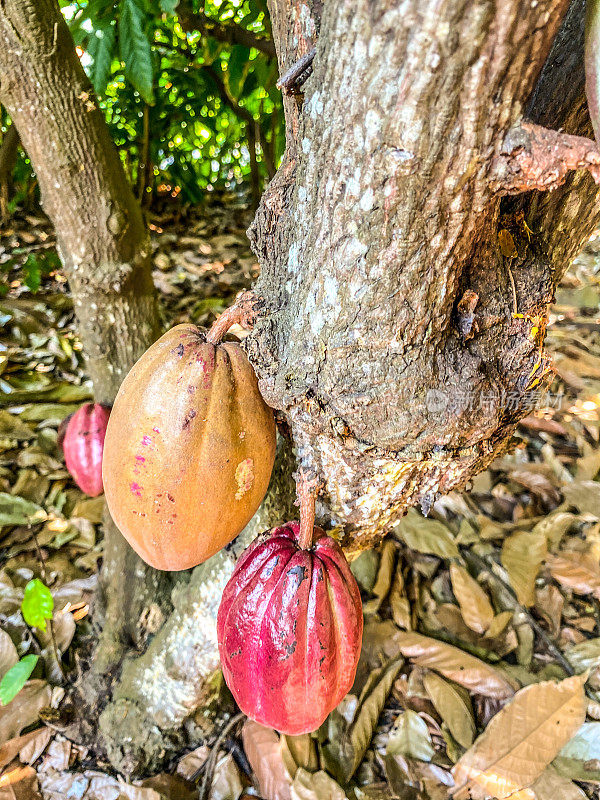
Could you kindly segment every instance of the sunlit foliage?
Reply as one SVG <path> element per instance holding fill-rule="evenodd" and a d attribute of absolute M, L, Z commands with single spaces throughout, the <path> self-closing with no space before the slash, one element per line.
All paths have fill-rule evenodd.
<path fill-rule="evenodd" d="M 270 32 L 270 27 L 265 0 L 112 0 L 78 0 L 60 3 L 69 24 L 82 62 L 90 78 L 125 167 L 140 198 L 147 204 L 159 196 L 197 203 L 214 188 L 243 189 L 256 200 L 280 160 L 284 146 L 283 119 L 280 94 L 275 85 L 278 73 Z"/>

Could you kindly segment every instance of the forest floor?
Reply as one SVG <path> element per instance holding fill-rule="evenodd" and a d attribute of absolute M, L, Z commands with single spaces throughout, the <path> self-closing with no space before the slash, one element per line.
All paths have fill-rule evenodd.
<path fill-rule="evenodd" d="M 314 737 L 282 737 L 240 717 L 222 737 L 217 729 L 203 745 L 181 753 L 162 774 L 130 784 L 95 757 L 93 743 L 72 743 L 61 731 L 65 686 L 77 676 L 78 650 L 94 633 L 89 610 L 102 556 L 101 521 L 103 498 L 87 499 L 70 480 L 56 442 L 59 422 L 91 396 L 74 327 L 72 307 L 54 251 L 51 229 L 41 217 L 17 215 L 0 239 L 3 291 L 0 305 L 0 675 L 28 653 L 40 656 L 31 678 L 13 700 L 0 708 L 0 799 L 192 800 L 204 783 L 207 797 L 224 800 L 253 796 L 273 800 L 303 800 L 444 798 L 477 773 L 471 796 L 537 800 L 597 797 L 600 784 L 600 480 L 600 278 L 593 248 L 575 265 L 558 293 L 546 340 L 557 370 L 550 392 L 520 427 L 512 451 L 474 479 L 469 491 L 440 498 L 427 519 L 411 510 L 378 549 L 365 552 L 351 565 L 363 593 L 365 626 L 362 655 L 354 689 Z M 185 215 L 176 210 L 151 215 L 155 283 L 161 295 L 165 326 L 188 320 L 207 326 L 259 272 L 244 233 L 251 215 L 231 197 Z M 25 585 L 35 576 L 44 580 L 54 596 L 53 629 L 59 661 L 48 630 L 27 626 L 20 611 Z"/>

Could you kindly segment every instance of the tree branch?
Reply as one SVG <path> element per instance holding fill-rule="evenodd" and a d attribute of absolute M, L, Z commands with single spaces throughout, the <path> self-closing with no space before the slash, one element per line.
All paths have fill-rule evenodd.
<path fill-rule="evenodd" d="M 594 141 L 585 137 L 576 136 L 549 129 L 529 122 L 524 122 L 519 126 L 511 129 L 505 137 L 500 155 L 496 158 L 492 166 L 492 185 L 500 194 L 518 194 L 535 189 L 545 191 L 556 189 L 564 182 L 568 173 L 574 170 L 588 170 L 596 182 L 600 184 L 600 151 Z"/>
<path fill-rule="evenodd" d="M 208 35 L 222 42 L 232 44 L 239 44 L 259 50 L 271 57 L 275 57 L 276 53 L 273 41 L 253 33 L 236 24 L 226 25 L 210 17 L 202 12 L 195 12 L 191 9 L 189 0 L 180 0 L 177 10 L 179 21 L 183 30 L 187 32 L 199 32 L 204 35 Z"/>

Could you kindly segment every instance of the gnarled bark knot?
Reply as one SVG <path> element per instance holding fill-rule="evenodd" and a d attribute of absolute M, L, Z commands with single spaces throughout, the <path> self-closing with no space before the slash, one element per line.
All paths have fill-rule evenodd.
<path fill-rule="evenodd" d="M 546 191 L 555 189 L 563 183 L 570 171 L 577 170 L 588 170 L 596 183 L 600 183 L 600 151 L 596 143 L 589 138 L 567 134 L 540 126 L 530 122 L 524 122 L 510 130 L 504 139 L 500 154 L 495 160 L 492 166 L 492 187 L 501 194 L 517 194 L 535 189 Z"/>

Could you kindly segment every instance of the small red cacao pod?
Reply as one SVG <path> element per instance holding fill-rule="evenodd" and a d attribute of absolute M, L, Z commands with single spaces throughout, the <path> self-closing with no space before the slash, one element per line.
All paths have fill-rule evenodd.
<path fill-rule="evenodd" d="M 110 413 L 110 407 L 99 404 L 86 403 L 69 418 L 60 443 L 62 447 L 67 468 L 69 472 L 81 490 L 91 497 L 99 496 L 103 492 L 102 469 L 102 460 L 105 436 Z"/>
<path fill-rule="evenodd" d="M 103 464 L 105 495 L 113 520 L 135 551 L 150 565 L 160 570 L 181 570 L 191 568 L 211 557 L 241 532 L 261 504 L 268 487 L 275 456 L 276 430 L 274 415 L 261 396 L 253 368 L 240 345 L 236 342 L 210 343 L 202 330 L 184 323 L 171 329 L 149 348 L 125 378 L 115 400 L 107 432 Z"/>
<path fill-rule="evenodd" d="M 241 710 L 254 721 L 289 735 L 296 735 L 316 730 L 348 692 L 353 684 L 360 654 L 363 622 L 360 592 L 341 548 L 319 528 L 314 529 L 313 546 L 305 551 L 298 544 L 299 522 L 289 522 L 258 538 L 241 556 L 224 591 L 218 614 L 217 629 L 220 657 L 225 680 Z"/>

